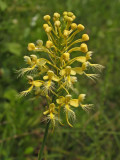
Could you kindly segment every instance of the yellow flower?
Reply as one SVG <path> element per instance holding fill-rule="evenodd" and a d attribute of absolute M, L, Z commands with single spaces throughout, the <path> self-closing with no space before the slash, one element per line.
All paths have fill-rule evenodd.
<path fill-rule="evenodd" d="M 71 66 L 67 66 L 66 68 L 61 70 L 60 73 L 61 76 L 69 77 L 71 75 L 76 75 L 76 73 L 81 75 L 86 72 L 83 72 L 87 69 L 88 63 L 86 62 L 85 61 L 82 65 L 82 67 L 79 67 L 71 68 Z"/>
<path fill-rule="evenodd" d="M 87 52 L 86 56 L 80 56 L 75 58 L 75 61 L 81 62 L 82 63 L 86 62 L 91 59 L 92 54 L 91 50 L 90 52 Z M 74 61 L 73 60 L 73 62 L 74 62 Z"/>
<path fill-rule="evenodd" d="M 28 56 L 24 56 L 24 60 L 28 66 L 19 70 L 20 75 L 30 75 L 27 76 L 30 87 L 26 90 L 20 93 L 22 95 L 26 95 L 32 91 L 37 99 L 41 96 L 47 98 L 47 102 L 49 107 L 43 113 L 46 117 L 45 119 L 52 122 L 53 128 L 57 119 L 61 123 L 62 118 L 61 113 L 64 109 L 67 123 L 72 127 L 70 122 L 70 118 L 74 119 L 76 118 L 75 111 L 80 105 L 83 110 L 88 111 L 94 106 L 91 104 L 82 104 L 85 98 L 85 94 L 81 94 L 78 96 L 79 93 L 75 90 L 78 90 L 74 87 L 74 83 L 78 83 L 76 75 L 80 76 L 84 75 L 94 81 L 99 78 L 99 74 L 90 72 L 99 71 L 101 72 L 104 67 L 99 64 L 94 64 L 89 60 L 91 60 L 92 52 L 88 50 L 88 46 L 85 42 L 89 40 L 89 35 L 83 33 L 81 38 L 77 39 L 76 35 L 84 30 L 86 28 L 81 24 L 77 24 L 73 22 L 76 17 L 72 12 L 64 11 L 62 17 L 58 12 L 54 13 L 52 19 L 50 15 L 46 15 L 42 18 L 46 21 L 43 27 L 47 36 L 47 40 L 44 45 L 43 40 L 37 40 L 35 45 L 33 42 L 28 44 L 28 51 L 34 51 L 34 54 Z M 78 99 L 72 99 L 71 92 L 77 94 Z M 77 56 L 74 55 L 74 52 L 78 52 Z M 35 52 L 40 52 L 37 56 Z M 93 68 L 90 71 L 89 68 Z"/>
<path fill-rule="evenodd" d="M 59 107 L 63 106 L 64 106 L 64 107 L 66 114 L 66 119 L 68 124 L 72 127 L 71 123 L 69 121 L 70 116 L 71 118 L 75 119 L 75 114 L 73 110 L 72 110 L 70 106 L 77 107 L 79 106 L 78 99 L 71 99 L 71 95 L 67 95 L 64 97 L 62 96 L 58 99 L 55 101 L 61 106 Z"/>
<path fill-rule="evenodd" d="M 55 109 L 56 107 L 54 103 L 52 103 L 49 105 L 49 109 L 46 111 L 42 113 L 45 115 L 47 115 L 51 113 L 53 114 L 57 114 L 58 113 Z"/>
<path fill-rule="evenodd" d="M 47 73 L 47 75 L 43 77 L 44 80 L 48 80 L 53 81 L 51 80 L 58 82 L 59 80 L 59 78 L 55 75 L 53 71 L 49 70 Z"/>
<path fill-rule="evenodd" d="M 52 91 L 54 88 L 54 82 L 52 81 L 58 82 L 59 80 L 59 78 L 55 75 L 53 71 L 49 70 L 47 73 L 47 75 L 43 77 L 44 80 L 48 80 L 44 83 L 44 92 L 46 92 L 46 93 L 50 90 L 52 92 L 54 91 Z"/>
<path fill-rule="evenodd" d="M 25 95 L 25 96 L 32 91 L 33 87 L 41 87 L 43 83 L 43 81 L 39 80 L 33 80 L 33 77 L 29 76 L 27 76 L 28 80 L 28 82 L 31 86 L 26 90 L 21 92 L 21 94 L 20 92 L 21 96 Z"/>
<path fill-rule="evenodd" d="M 90 112 L 88 111 L 94 108 L 92 107 L 95 105 L 91 104 L 82 104 L 82 103 L 84 100 L 86 95 L 84 94 L 80 94 L 78 98 L 78 102 L 82 109 L 86 111 L 86 112 Z"/>
<path fill-rule="evenodd" d="M 50 120 L 51 120 L 54 128 L 55 124 L 55 121 L 59 119 L 55 116 L 59 113 L 56 111 L 56 107 L 54 103 L 52 103 L 49 105 L 49 109 L 46 111 L 42 113 L 46 116 L 47 114 L 47 118 L 45 119 Z"/>
<path fill-rule="evenodd" d="M 26 73 L 34 71 L 37 67 L 39 69 L 37 70 L 43 71 L 41 72 L 46 71 L 48 70 L 48 66 L 47 68 L 46 63 L 49 63 L 49 61 L 43 58 L 38 59 L 36 55 L 30 55 L 30 57 L 26 56 L 24 56 L 24 58 L 28 65 L 29 63 L 30 67 L 20 69 L 18 72 L 20 73 L 19 76 L 21 76 Z"/>
<path fill-rule="evenodd" d="M 70 54 L 68 53 L 64 53 L 62 56 L 62 57 L 65 61 L 69 61 L 70 57 Z"/>
<path fill-rule="evenodd" d="M 61 76 L 65 76 L 76 75 L 76 72 L 70 67 L 72 66 L 67 66 L 66 68 L 61 70 L 60 73 Z"/>

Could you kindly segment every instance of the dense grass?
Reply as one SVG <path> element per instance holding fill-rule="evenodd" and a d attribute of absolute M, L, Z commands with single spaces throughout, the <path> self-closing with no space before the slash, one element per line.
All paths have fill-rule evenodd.
<path fill-rule="evenodd" d="M 94 62 L 104 65 L 105 69 L 101 76 L 101 79 L 96 83 L 92 82 L 84 77 L 79 78 L 79 84 L 75 87 L 78 87 L 80 91 L 87 94 L 86 101 L 95 104 L 95 111 L 88 115 L 80 109 L 77 113 L 77 119 L 73 128 L 66 126 L 62 127 L 57 125 L 53 134 L 50 131 L 47 143 L 44 151 L 45 159 L 56 160 L 119 160 L 120 158 L 120 113 L 119 109 L 120 105 L 120 84 L 119 86 L 120 78 L 119 74 L 120 62 L 119 63 L 120 55 L 120 16 L 119 12 L 120 8 L 120 0 L 96 0 L 74 0 L 76 1 L 69 0 L 63 1 L 53 0 L 47 1 L 49 0 L 34 1 L 30 0 L 26 1 L 22 0 L 4 0 L 6 1 L 0 0 L 0 32 L 1 30 L 0 39 L 0 116 L 0 160 L 36 160 L 38 151 L 43 137 L 45 124 L 41 123 L 42 117 L 42 106 L 46 104 L 46 101 L 42 99 L 34 101 L 29 101 L 30 96 L 21 99 L 17 99 L 16 96 L 18 93 L 26 88 L 26 79 L 17 77 L 15 70 L 24 67 L 23 56 L 31 54 L 27 50 L 27 44 L 30 42 L 34 42 L 38 39 L 43 39 L 45 43 L 47 37 L 43 31 L 42 26 L 44 22 L 42 18 L 44 14 L 48 14 L 52 15 L 55 11 L 61 13 L 65 10 L 74 12 L 77 17 L 76 22 L 81 23 L 86 26 L 86 31 L 90 36 L 89 49 L 94 51 L 93 58 Z M 34 20 L 36 16 L 36 22 Z"/>

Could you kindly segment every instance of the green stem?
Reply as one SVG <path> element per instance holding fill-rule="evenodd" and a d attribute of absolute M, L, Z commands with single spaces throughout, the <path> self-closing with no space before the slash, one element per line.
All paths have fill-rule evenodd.
<path fill-rule="evenodd" d="M 50 121 L 49 121 L 46 126 L 44 137 L 41 148 L 38 154 L 38 160 L 42 160 L 42 157 L 45 144 L 47 137 L 49 127 L 50 123 Z"/>

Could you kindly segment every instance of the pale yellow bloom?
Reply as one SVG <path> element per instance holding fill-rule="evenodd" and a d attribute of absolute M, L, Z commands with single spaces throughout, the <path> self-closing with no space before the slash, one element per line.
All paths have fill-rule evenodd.
<path fill-rule="evenodd" d="M 59 113 L 56 111 L 56 107 L 54 103 L 52 103 L 49 105 L 49 109 L 46 111 L 42 113 L 45 115 L 47 115 L 47 119 L 46 117 L 47 120 L 51 120 L 53 127 L 53 129 L 55 125 L 55 121 L 58 120 L 57 116 L 55 116 Z"/>
<path fill-rule="evenodd" d="M 42 78 L 45 80 L 44 87 L 43 89 L 46 94 L 49 90 L 50 91 L 53 93 L 53 91 L 52 91 L 54 88 L 54 82 L 52 81 L 58 82 L 59 81 L 59 77 L 56 76 L 53 71 L 49 70 L 47 73 L 47 75 Z"/>
<path fill-rule="evenodd" d="M 71 116 L 74 120 L 75 118 L 75 114 L 73 110 L 72 110 L 70 106 L 77 107 L 79 106 L 78 99 L 71 99 L 71 95 L 67 95 L 64 97 L 62 96 L 58 99 L 55 101 L 61 106 L 59 107 L 63 106 L 64 106 L 64 107 L 66 114 L 66 119 L 68 124 L 72 127 L 71 122 L 70 124 L 69 119 Z"/>
<path fill-rule="evenodd" d="M 33 80 L 33 77 L 29 76 L 27 76 L 28 80 L 28 82 L 31 86 L 26 90 L 21 92 L 21 94 L 20 92 L 21 96 L 26 95 L 30 92 L 32 91 L 33 87 L 41 87 L 43 83 L 43 81 L 39 80 Z"/>
<path fill-rule="evenodd" d="M 62 56 L 62 57 L 65 61 L 69 61 L 70 57 L 70 54 L 68 53 L 64 53 Z"/>
<path fill-rule="evenodd" d="M 88 47 L 86 43 L 89 39 L 89 34 L 82 33 L 85 28 L 82 24 L 77 24 L 73 22 L 76 17 L 72 12 L 64 11 L 62 17 L 58 12 L 54 13 L 52 19 L 50 15 L 46 15 L 42 18 L 46 21 L 43 25 L 44 30 L 48 38 L 44 44 L 42 40 L 37 40 L 36 43 L 28 43 L 28 50 L 35 52 L 28 56 L 24 56 L 24 60 L 28 66 L 19 70 L 20 75 L 27 75 L 28 80 L 29 88 L 21 93 L 21 95 L 26 95 L 32 91 L 33 91 L 35 97 L 38 98 L 41 96 L 47 98 L 47 110 L 43 111 L 44 119 L 52 122 L 53 128 L 57 120 L 61 123 L 62 119 L 61 112 L 65 112 L 66 120 L 68 125 L 72 127 L 71 120 L 75 120 L 76 116 L 75 112 L 81 107 L 83 110 L 88 111 L 93 108 L 93 104 L 82 104 L 85 98 L 85 94 L 79 94 L 76 90 L 74 83 L 78 83 L 77 76 L 81 76 L 84 75 L 94 81 L 99 78 L 99 74 L 91 73 L 91 71 L 99 71 L 101 72 L 104 67 L 99 64 L 94 64 L 91 62 L 92 56 L 92 52 L 88 50 Z M 71 92 L 74 92 L 78 98 L 72 100 Z M 77 35 L 80 31 L 82 36 L 78 39 L 76 39 Z M 76 57 L 74 56 L 74 52 L 78 52 Z M 89 70 L 90 67 L 93 70 Z M 36 56 L 36 51 L 38 53 Z"/>

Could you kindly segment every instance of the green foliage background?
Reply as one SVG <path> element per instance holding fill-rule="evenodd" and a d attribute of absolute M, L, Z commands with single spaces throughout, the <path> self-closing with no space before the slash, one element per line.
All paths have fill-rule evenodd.
<path fill-rule="evenodd" d="M 80 93 L 87 93 L 86 102 L 95 104 L 95 111 L 88 115 L 80 109 L 77 113 L 77 119 L 73 128 L 66 126 L 56 126 L 54 133 L 49 132 L 48 140 L 44 152 L 44 159 L 47 160 L 113 160 L 120 160 L 120 90 L 120 77 L 119 73 L 120 67 L 120 1 L 118 0 L 59 0 L 25 0 L 0 0 L 0 160 L 37 160 L 37 155 L 44 133 L 45 122 L 41 123 L 43 117 L 42 113 L 43 107 L 46 103 L 44 99 L 33 101 L 29 101 L 29 96 L 21 99 L 17 99 L 16 96 L 19 92 L 27 88 L 27 83 L 25 78 L 17 78 L 16 69 L 24 68 L 23 56 L 32 54 L 27 51 L 27 44 L 30 42 L 34 42 L 38 39 L 42 39 L 45 42 L 47 38 L 43 30 L 42 26 L 44 22 L 42 18 L 46 13 L 51 15 L 55 12 L 58 12 L 62 14 L 63 11 L 72 11 L 77 16 L 76 23 L 82 23 L 86 28 L 85 32 L 89 34 L 91 40 L 88 42 L 89 50 L 94 50 L 93 59 L 94 62 L 104 65 L 105 69 L 101 76 L 101 79 L 96 83 L 83 77 L 79 79 L 79 84 L 75 87 L 79 88 Z"/>

